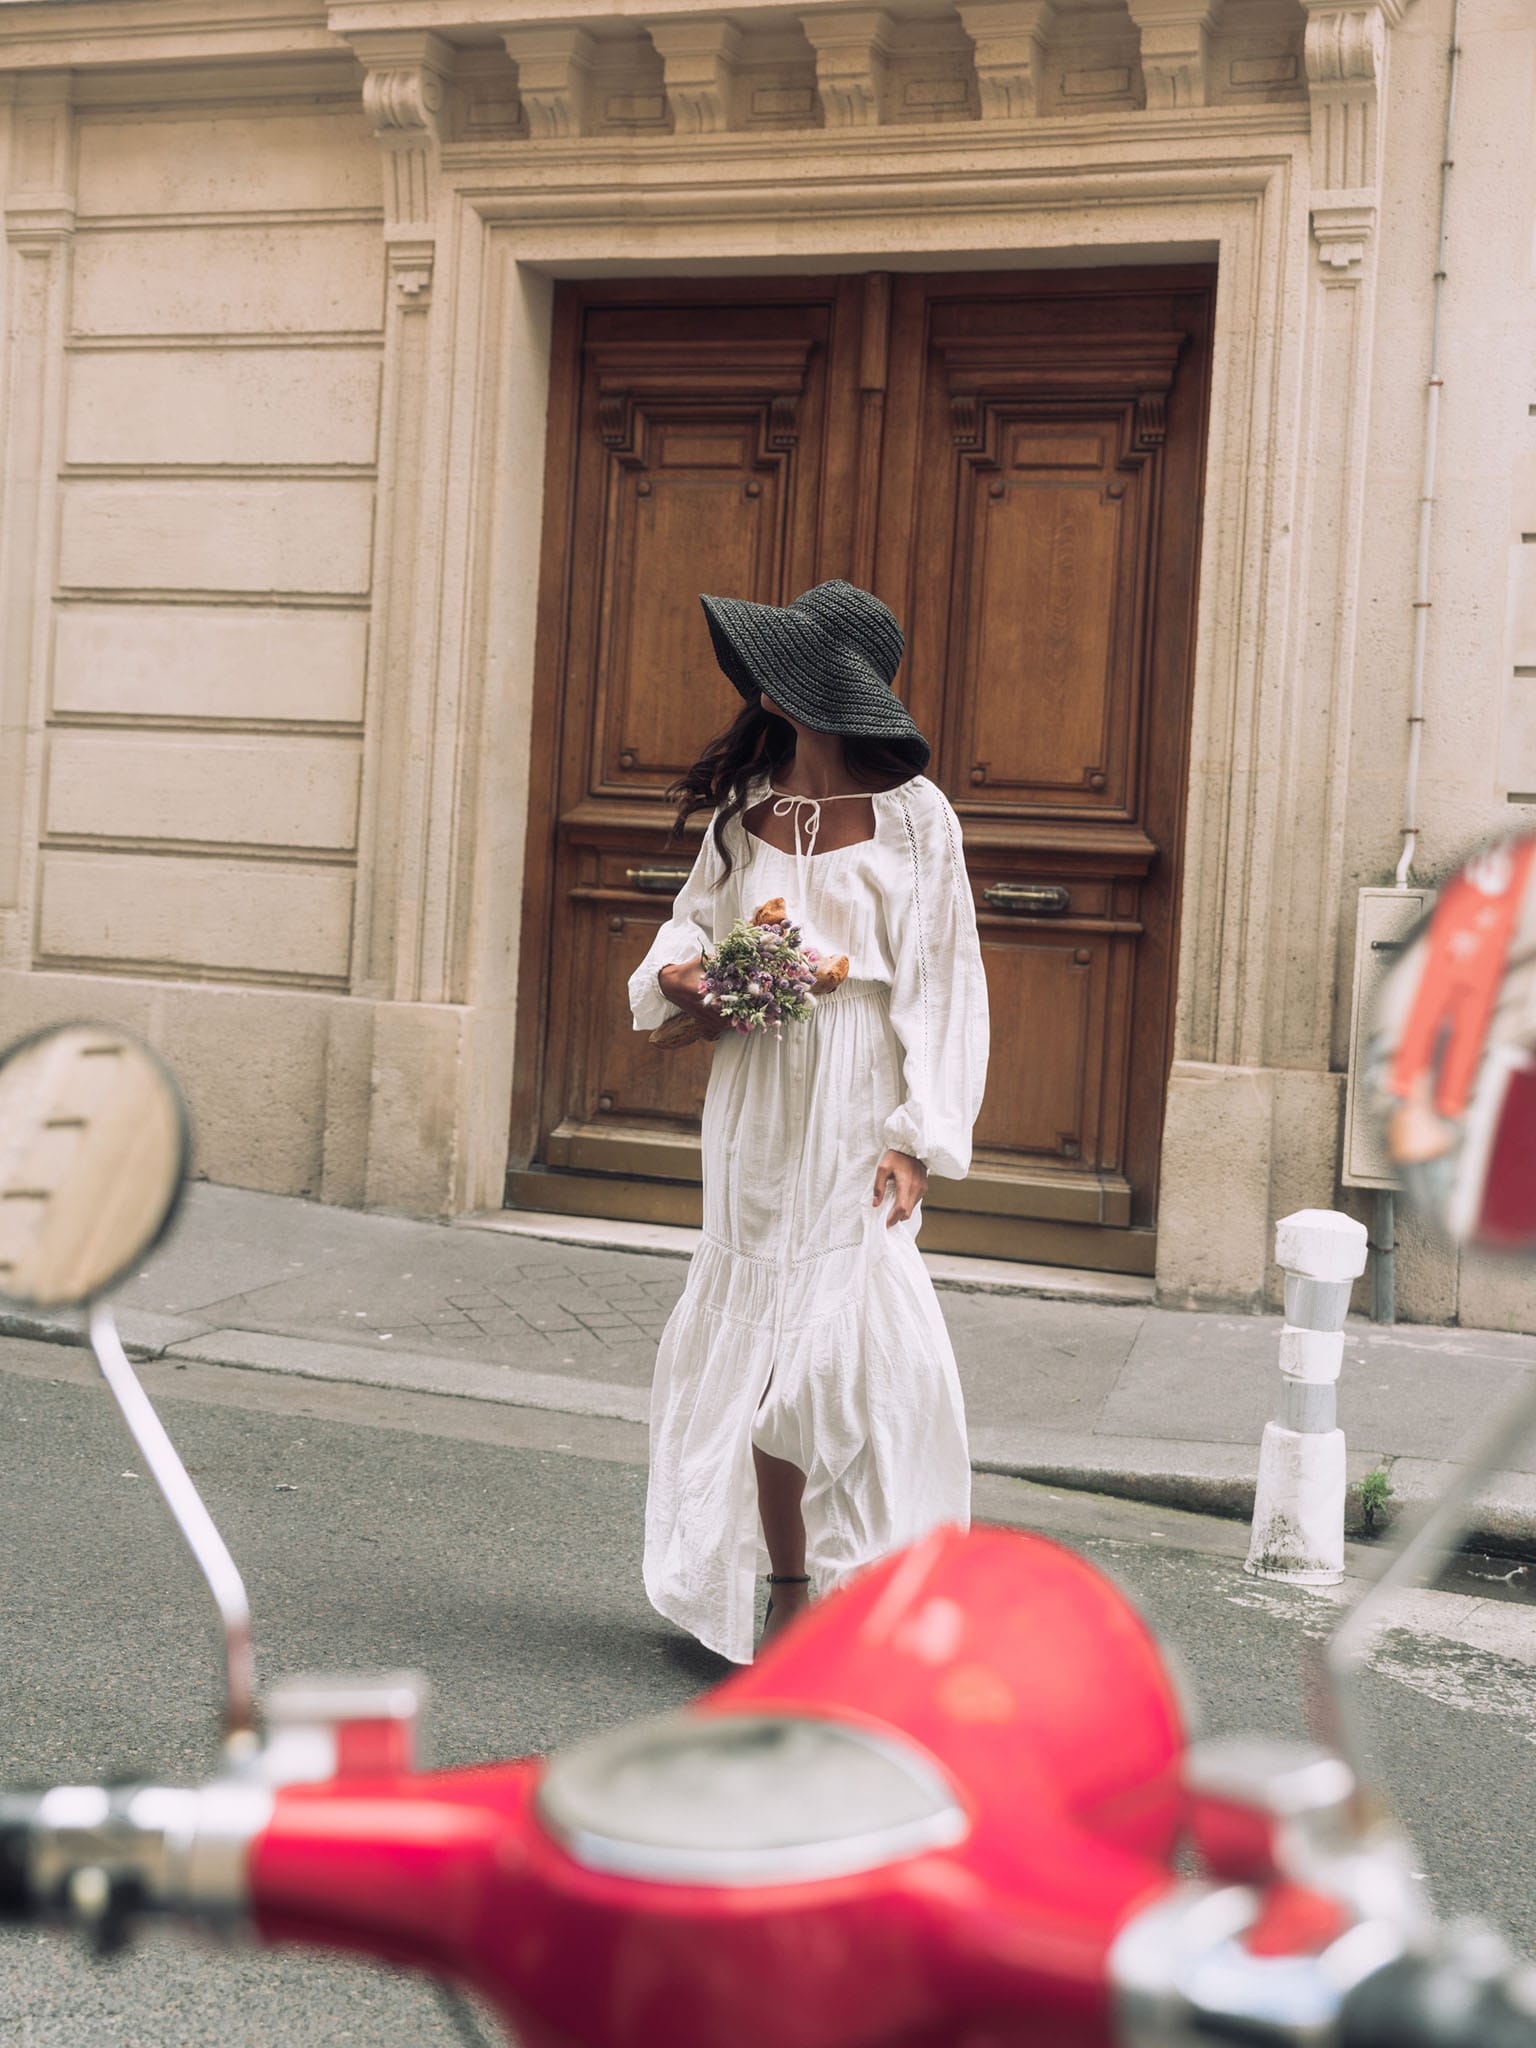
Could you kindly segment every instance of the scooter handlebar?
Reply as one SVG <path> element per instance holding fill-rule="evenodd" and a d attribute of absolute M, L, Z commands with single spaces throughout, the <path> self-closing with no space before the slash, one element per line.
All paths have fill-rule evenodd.
<path fill-rule="evenodd" d="M 0 1925 L 52 1921 L 84 1927 L 102 1948 L 117 1947 L 133 1919 L 144 1912 L 182 1914 L 206 1921 L 240 1918 L 247 1909 L 246 1859 L 249 1847 L 268 1824 L 274 1804 L 270 1787 L 221 1779 L 193 1788 L 145 1786 L 61 1786 L 42 1792 L 0 1793 Z"/>
<path fill-rule="evenodd" d="M 1536 1969 L 1512 1957 L 1502 1940 L 1483 1927 L 1450 1929 L 1442 1946 L 1430 1954 L 1405 1956 L 1369 1976 L 1346 1997 L 1340 2019 L 1340 2048 L 1536 2048 Z"/>
<path fill-rule="evenodd" d="M 45 1792 L 0 1793 L 0 1926 L 64 1920 L 85 1927 L 102 1947 L 115 1946 L 114 1931 L 126 1916 L 147 1906 L 194 1911 L 200 1916 L 233 1906 L 224 1866 L 229 1851 L 268 1803 L 265 1793 L 192 1811 L 200 1793 L 78 1787 Z M 1400 1957 L 1371 1972 L 1342 1998 L 1331 2037 L 1342 2048 L 1536 2048 L 1536 1969 L 1515 1957 L 1497 1933 L 1465 1922 L 1445 1930 L 1433 1950 Z M 193 1819 L 218 1823 L 223 1852 L 211 1861 L 206 1850 L 191 1862 L 168 1852 L 167 1832 L 178 1837 Z M 1162 2021 L 1130 2029 L 1138 2044 L 1189 2038 L 1164 2007 Z M 1226 2036 L 1220 2016 L 1209 2014 L 1202 2032 L 1213 2040 L 1252 2038 L 1251 2032 Z M 1285 2041 L 1286 2023 L 1277 2012 L 1268 2039 Z M 1310 2026 L 1296 2031 L 1296 2041 L 1317 2039 Z"/>

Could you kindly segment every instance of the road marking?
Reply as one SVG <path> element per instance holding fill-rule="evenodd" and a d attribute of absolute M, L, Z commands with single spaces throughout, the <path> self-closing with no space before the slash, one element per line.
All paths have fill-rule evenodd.
<path fill-rule="evenodd" d="M 1512 1604 L 1430 1589 L 1406 1590 L 1389 1609 L 1367 1660 L 1369 1669 L 1454 1710 L 1504 1719 L 1517 1724 L 1526 1740 L 1536 1743 L 1536 1612 Z M 1349 1581 L 1331 1588 L 1288 1588 L 1250 1583 L 1232 1589 L 1225 1596 L 1230 1604 L 1259 1611 L 1300 1626 L 1307 1636 L 1319 1641 L 1333 1631 L 1339 1609 L 1353 1602 L 1364 1590 L 1364 1581 Z"/>

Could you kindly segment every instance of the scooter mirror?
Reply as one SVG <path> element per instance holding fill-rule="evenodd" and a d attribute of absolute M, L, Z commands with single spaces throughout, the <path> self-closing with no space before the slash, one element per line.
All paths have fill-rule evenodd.
<path fill-rule="evenodd" d="M 90 1305 L 89 1338 L 93 1353 L 132 1438 L 210 1589 L 223 1627 L 226 1670 L 226 1735 L 232 1750 L 244 1755 L 252 1739 L 254 1694 L 248 1599 L 238 1570 L 128 1361 L 104 1296 L 154 1247 L 172 1221 L 184 1185 L 190 1156 L 189 1127 L 181 1091 L 161 1058 L 135 1035 L 114 1025 L 71 1022 L 21 1039 L 0 1054 L 0 1297 L 33 1309 Z"/>
<path fill-rule="evenodd" d="M 24 1307 L 46 1309 L 87 1304 L 110 1290 L 160 1238 L 172 1219 L 184 1184 L 190 1149 L 187 1117 L 178 1086 L 160 1057 L 134 1035 L 114 1025 L 71 1022 L 18 1040 L 0 1055 L 0 1296 Z"/>
<path fill-rule="evenodd" d="M 1441 886 L 1433 912 L 1407 940 L 1378 997 L 1368 1069 L 1390 1159 L 1410 1203 L 1439 1231 L 1456 1241 L 1491 1250 L 1536 1254 L 1536 833 L 1501 839 L 1479 849 Z"/>

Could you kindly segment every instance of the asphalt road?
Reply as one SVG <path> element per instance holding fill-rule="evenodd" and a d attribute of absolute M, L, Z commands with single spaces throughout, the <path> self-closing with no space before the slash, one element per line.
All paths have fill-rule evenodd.
<path fill-rule="evenodd" d="M 162 1362 L 145 1379 L 248 1579 L 263 1678 L 301 1669 L 419 1666 L 433 1677 L 432 1760 L 451 1765 L 546 1748 L 681 1701 L 726 1669 L 652 1616 L 637 1582 L 644 1444 L 628 1425 Z M 72 1781 L 120 1774 L 196 1778 L 213 1762 L 218 1689 L 216 1647 L 204 1596 L 85 1356 L 54 1347 L 0 1343 L 0 1782 Z M 436 2048 L 460 2038 L 425 1985 L 353 1963 L 207 1947 L 159 1936 L 106 1967 L 63 1938 L 25 1935 L 0 1947 L 0 2048 L 331 2048 Z M 1536 1853 L 1530 1834 L 1536 1672 L 1494 1656 L 1400 1633 L 1388 1638 L 1367 1687 L 1381 1770 L 1410 1818 L 1431 1891 L 1443 1911 L 1490 1911 L 1519 1942 L 1536 1952 Z M 1210 1728 L 1301 1733 L 1297 1669 L 1304 1638 L 1330 1618 L 1308 1595 L 1249 1582 L 1236 1566 L 1243 1533 L 1229 1524 L 983 1478 L 977 1512 L 1051 1529 L 1118 1575 L 1180 1651 Z"/>

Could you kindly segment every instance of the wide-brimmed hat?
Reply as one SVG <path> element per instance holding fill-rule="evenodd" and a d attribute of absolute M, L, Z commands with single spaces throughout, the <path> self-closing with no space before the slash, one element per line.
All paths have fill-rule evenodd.
<path fill-rule="evenodd" d="M 701 600 L 720 667 L 744 698 L 764 693 L 801 723 L 817 731 L 875 739 L 891 744 L 920 771 L 928 765 L 931 748 L 891 686 L 904 651 L 904 635 L 892 612 L 872 594 L 836 578 L 813 587 L 784 607 L 705 594 Z"/>

